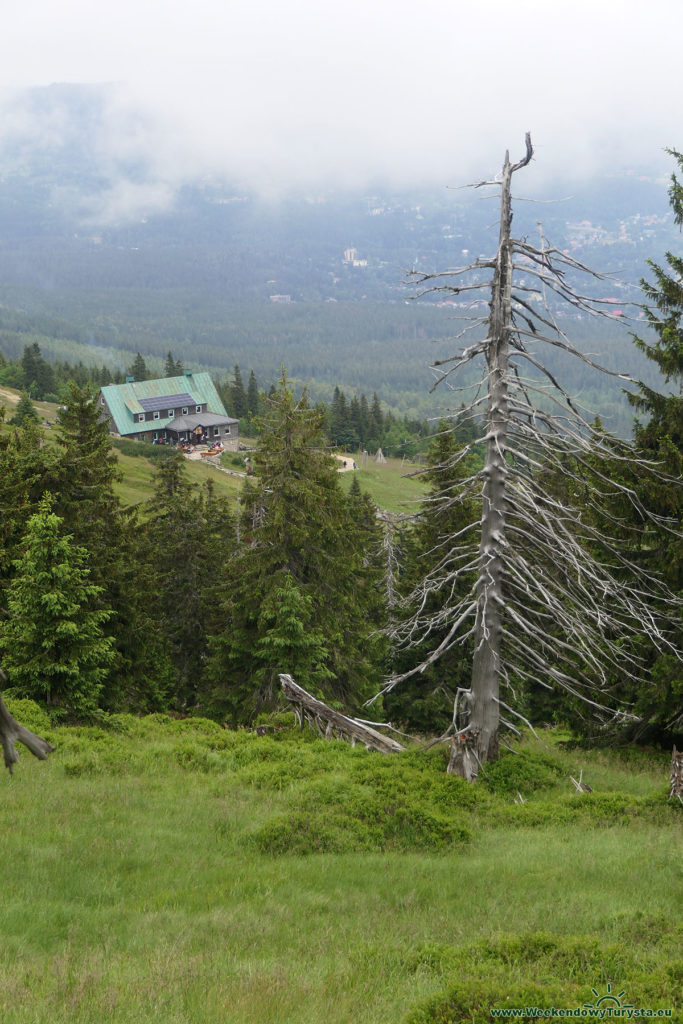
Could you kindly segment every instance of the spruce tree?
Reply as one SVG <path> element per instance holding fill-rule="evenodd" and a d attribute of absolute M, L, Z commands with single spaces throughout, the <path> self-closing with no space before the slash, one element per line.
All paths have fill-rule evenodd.
<path fill-rule="evenodd" d="M 145 560 L 155 580 L 155 592 L 167 596 L 159 626 L 170 664 L 168 694 L 170 701 L 179 709 L 195 707 L 201 702 L 202 678 L 207 652 L 208 636 L 218 628 L 218 609 L 224 565 L 230 557 L 234 543 L 234 518 L 224 499 L 218 499 L 210 483 L 202 493 L 189 485 L 185 473 L 185 460 L 178 452 L 158 466 L 155 492 L 147 507 L 147 521 L 143 546 Z"/>
<path fill-rule="evenodd" d="M 231 387 L 231 392 L 233 413 L 236 418 L 241 419 L 247 416 L 248 412 L 248 403 L 247 394 L 244 387 L 239 365 L 235 365 L 234 370 L 234 378 Z"/>
<path fill-rule="evenodd" d="M 649 303 L 643 309 L 654 340 L 634 336 L 635 345 L 660 369 L 663 387 L 660 391 L 639 381 L 638 392 L 627 396 L 639 415 L 635 425 L 635 443 L 647 459 L 655 463 L 669 481 L 641 472 L 634 466 L 628 482 L 637 489 L 645 506 L 654 516 L 643 533 L 641 520 L 636 525 L 642 529 L 638 536 L 639 556 L 647 568 L 661 574 L 673 592 L 683 597 L 683 541 L 681 531 L 683 511 L 683 321 L 683 256 L 667 252 L 665 266 L 649 260 L 653 281 L 642 280 L 641 284 Z M 639 737 L 660 732 L 683 731 L 683 677 L 679 661 L 670 654 L 662 654 L 650 646 L 646 654 L 647 676 L 631 697 L 641 720 L 632 732 Z M 672 173 L 669 197 L 676 225 L 683 228 L 683 183 Z M 678 649 L 683 649 L 683 628 L 679 615 L 676 624 Z M 683 173 L 683 153 L 669 149 L 679 168 Z M 667 522 L 656 528 L 657 519 Z"/>
<path fill-rule="evenodd" d="M 6 608 L 6 589 L 15 572 L 15 560 L 19 557 L 21 543 L 27 522 L 37 510 L 46 489 L 55 489 L 58 484 L 58 464 L 53 446 L 44 445 L 42 432 L 31 420 L 20 429 L 0 435 L 0 550 L 0 618 Z"/>
<path fill-rule="evenodd" d="M 77 543 L 88 551 L 92 582 L 102 588 L 100 602 L 114 612 L 106 628 L 115 641 L 116 654 L 104 687 L 102 701 L 108 708 L 158 709 L 168 672 L 168 664 L 163 647 L 160 628 L 153 611 L 155 592 L 152 579 L 143 570 L 137 551 L 142 539 L 133 512 L 124 508 L 115 490 L 115 485 L 121 476 L 106 422 L 100 418 L 100 411 L 91 388 L 70 383 L 66 407 L 60 411 L 57 436 L 59 454 L 55 503 L 55 511 L 65 519 L 66 527 Z"/>
<path fill-rule="evenodd" d="M 163 375 L 167 378 L 183 375 L 184 370 L 182 361 L 174 359 L 172 352 L 169 350 L 166 358 Z"/>
<path fill-rule="evenodd" d="M 149 373 L 144 359 L 140 353 L 138 352 L 135 359 L 129 369 L 129 374 L 133 377 L 135 381 L 144 381 L 149 379 Z M 79 380 L 78 383 L 85 383 Z"/>
<path fill-rule="evenodd" d="M 23 696 L 45 703 L 55 713 L 61 716 L 81 716 L 90 714 L 97 708 L 101 688 L 113 658 L 112 641 L 102 633 L 104 624 L 111 616 L 110 610 L 97 606 L 103 589 L 90 582 L 86 550 L 74 544 L 72 538 L 62 532 L 62 521 L 51 509 L 51 498 L 46 496 L 28 523 L 24 551 L 16 563 L 17 572 L 10 585 L 8 593 L 9 617 L 0 624 L 0 651 L 12 688 Z"/>
<path fill-rule="evenodd" d="M 23 390 L 16 408 L 14 416 L 10 419 L 9 423 L 16 426 L 22 426 L 28 422 L 37 423 L 39 420 L 39 416 L 30 398 L 28 391 Z"/>
<path fill-rule="evenodd" d="M 325 451 L 320 410 L 309 408 L 305 395 L 296 401 L 283 375 L 277 393 L 260 425 L 259 444 L 254 457 L 256 476 L 242 496 L 241 546 L 226 568 L 226 594 L 223 631 L 214 639 L 210 675 L 216 696 L 216 706 L 237 721 L 248 719 L 260 705 L 271 702 L 279 690 L 278 675 L 296 664 L 300 684 L 325 698 L 352 704 L 370 693 L 379 679 L 376 643 L 368 640 L 368 605 L 364 595 L 363 547 L 340 484 L 335 462 Z"/>
<path fill-rule="evenodd" d="M 259 393 L 257 381 L 252 369 L 250 373 L 247 391 L 247 402 L 248 412 L 250 416 L 255 417 L 259 415 Z"/>
<path fill-rule="evenodd" d="M 25 389 L 36 399 L 43 399 L 46 395 L 54 393 L 56 387 L 54 369 L 43 357 L 39 344 L 35 342 L 25 347 L 21 361 Z"/>
<path fill-rule="evenodd" d="M 380 402 L 377 393 L 373 392 L 372 402 L 370 410 L 370 418 L 368 431 L 369 436 L 381 443 L 383 437 L 385 424 Z"/>

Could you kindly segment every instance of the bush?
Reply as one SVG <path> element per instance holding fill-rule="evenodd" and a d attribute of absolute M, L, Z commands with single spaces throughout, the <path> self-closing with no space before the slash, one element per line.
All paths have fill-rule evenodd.
<path fill-rule="evenodd" d="M 515 795 L 518 791 L 525 795 L 530 792 L 553 788 L 564 773 L 559 765 L 548 756 L 539 753 L 523 751 L 513 753 L 504 753 L 498 761 L 485 765 L 484 783 L 493 793 Z"/>
<path fill-rule="evenodd" d="M 261 852 L 273 854 L 294 853 L 383 851 L 444 850 L 469 841 L 471 836 L 470 830 L 452 814 L 447 816 L 412 794 L 374 790 L 367 786 L 349 785 L 348 776 L 342 774 L 310 783 L 304 783 L 293 796 L 294 808 L 289 812 L 277 815 L 252 833 L 251 841 Z"/>
<path fill-rule="evenodd" d="M 145 442 L 131 440 L 120 438 L 112 438 L 112 446 L 123 454 L 127 456 L 139 458 L 145 458 L 153 462 L 159 462 L 164 461 L 170 457 L 174 450 L 171 446 L 165 445 L 156 445 Z"/>
<path fill-rule="evenodd" d="M 403 961 L 409 970 L 429 970 L 440 973 L 451 973 L 459 980 L 408 1014 L 404 1024 L 457 1024 L 467 1022 L 491 1024 L 491 1008 L 574 1008 L 595 1003 L 595 993 L 617 979 L 630 1004 L 658 1009 L 675 1008 L 680 991 L 678 967 L 665 966 L 669 950 L 674 956 L 680 942 L 681 926 L 668 921 L 661 933 L 648 934 L 640 947 L 630 943 L 604 944 L 594 936 L 560 937 L 546 933 L 532 932 L 483 940 L 461 950 L 451 946 L 428 945 L 419 947 Z"/>

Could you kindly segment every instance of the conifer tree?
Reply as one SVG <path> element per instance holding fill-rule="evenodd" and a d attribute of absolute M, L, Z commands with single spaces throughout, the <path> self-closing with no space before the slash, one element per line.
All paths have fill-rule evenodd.
<path fill-rule="evenodd" d="M 234 376 L 230 390 L 231 394 L 233 415 L 239 419 L 246 417 L 248 413 L 248 404 L 247 395 L 244 386 L 239 365 L 235 365 L 234 370 Z"/>
<path fill-rule="evenodd" d="M 110 610 L 96 606 L 103 589 L 90 582 L 86 550 L 73 544 L 71 537 L 62 533 L 62 520 L 51 511 L 51 500 L 47 495 L 28 523 L 24 552 L 16 564 L 17 572 L 10 585 L 8 593 L 9 617 L 0 624 L 0 651 L 12 688 L 24 696 L 45 703 L 55 714 L 73 716 L 89 715 L 97 708 L 100 691 L 113 657 L 112 641 L 103 634 L 103 625 L 111 616 Z"/>
<path fill-rule="evenodd" d="M 25 389 L 31 394 L 33 398 L 40 399 L 55 391 L 55 376 L 53 367 L 43 358 L 40 347 L 36 341 L 30 345 L 25 347 L 21 362 Z"/>
<path fill-rule="evenodd" d="M 165 362 L 163 375 L 168 378 L 171 377 L 183 375 L 184 369 L 183 364 L 181 360 L 175 360 L 171 351 L 169 349 Z"/>
<path fill-rule="evenodd" d="M 57 436 L 59 453 L 55 502 L 55 511 L 65 519 L 66 527 L 77 543 L 88 551 L 92 582 L 102 588 L 100 602 L 113 612 L 105 631 L 114 638 L 116 653 L 103 689 L 102 703 L 109 708 L 158 709 L 168 669 L 159 627 L 153 612 L 154 587 L 150 575 L 144 573 L 136 551 L 141 541 L 133 512 L 124 509 L 114 488 L 121 474 L 106 423 L 102 418 L 91 387 L 78 387 L 73 381 L 69 386 L 66 406 L 60 411 Z"/>
<path fill-rule="evenodd" d="M 6 606 L 6 588 L 15 571 L 14 563 L 18 556 L 27 521 L 37 511 L 45 490 L 57 488 L 58 479 L 58 465 L 53 446 L 44 446 L 42 432 L 32 421 L 27 421 L 21 429 L 0 435 L 0 550 L 0 618 Z"/>
<path fill-rule="evenodd" d="M 22 390 L 14 415 L 10 420 L 10 424 L 17 426 L 21 426 L 28 422 L 38 423 L 39 417 L 27 390 Z"/>
<path fill-rule="evenodd" d="M 383 436 L 385 424 L 380 402 L 377 393 L 373 392 L 372 404 L 370 409 L 369 430 L 369 437 L 374 438 L 381 442 Z"/>
<path fill-rule="evenodd" d="M 321 696 L 353 703 L 370 692 L 378 674 L 376 644 L 364 639 L 368 631 L 367 604 L 364 599 L 362 546 L 332 459 L 325 451 L 320 410 L 309 408 L 305 395 L 296 401 L 283 374 L 277 393 L 260 425 L 259 445 L 254 457 L 256 476 L 242 496 L 241 547 L 227 566 L 224 627 L 214 641 L 210 675 L 218 706 L 235 721 L 246 720 L 260 704 L 271 702 L 278 691 L 278 673 L 291 671 L 283 659 L 284 655 L 297 666 L 300 684 Z"/>
<path fill-rule="evenodd" d="M 653 281 L 640 281 L 649 304 L 643 309 L 654 340 L 634 336 L 635 345 L 659 368 L 663 388 L 659 391 L 641 381 L 635 394 L 630 392 L 627 396 L 639 415 L 635 425 L 635 443 L 647 459 L 655 463 L 669 482 L 640 471 L 636 463 L 632 466 L 628 482 L 637 488 L 651 516 L 645 523 L 639 516 L 635 537 L 641 562 L 664 578 L 672 591 L 683 598 L 683 536 L 681 532 L 683 512 L 683 318 L 683 256 L 667 252 L 665 266 L 649 260 Z M 631 695 L 640 720 L 631 732 L 639 737 L 659 731 L 683 731 L 683 674 L 677 659 L 650 646 L 644 655 L 648 673 Z M 676 225 L 683 228 L 683 183 L 672 173 L 669 197 Z M 683 649 L 683 627 L 679 616 L 677 622 L 677 647 Z M 679 168 L 683 173 L 683 153 L 669 149 Z M 664 520 L 667 527 L 656 528 Z"/>
<path fill-rule="evenodd" d="M 250 373 L 247 391 L 247 405 L 249 416 L 256 417 L 259 413 L 259 391 L 256 377 L 252 369 Z"/>
<path fill-rule="evenodd" d="M 149 379 L 149 373 L 144 359 L 140 353 L 138 352 L 135 359 L 129 369 L 129 373 L 133 377 L 135 381 L 144 381 Z M 85 382 L 76 378 L 78 383 L 82 384 Z"/>
<path fill-rule="evenodd" d="M 222 573 L 234 547 L 234 520 L 225 500 L 217 498 L 211 485 L 201 494 L 189 485 L 185 473 L 185 460 L 178 452 L 159 465 L 154 496 L 147 504 L 148 519 L 144 537 L 145 559 L 154 577 L 156 593 L 169 596 L 164 602 L 159 626 L 169 660 L 169 697 L 177 708 L 195 707 L 201 698 L 201 683 L 207 652 L 208 636 L 218 628 L 217 608 L 221 594 Z"/>

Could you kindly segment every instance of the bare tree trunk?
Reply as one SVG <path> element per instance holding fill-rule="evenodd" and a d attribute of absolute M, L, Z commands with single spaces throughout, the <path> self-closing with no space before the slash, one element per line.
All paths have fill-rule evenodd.
<path fill-rule="evenodd" d="M 0 695 L 0 741 L 3 749 L 5 765 L 12 775 L 13 766 L 18 760 L 18 755 L 15 749 L 15 743 L 19 741 L 25 745 L 31 753 L 39 759 L 44 760 L 55 749 L 50 744 L 17 722 L 9 712 Z M 7 679 L 0 669 L 0 682 L 4 683 Z"/>
<path fill-rule="evenodd" d="M 509 338 L 512 327 L 512 295 L 513 249 L 511 241 L 511 180 L 513 172 L 529 163 L 532 155 L 530 140 L 527 135 L 527 151 L 524 159 L 513 166 L 506 151 L 501 187 L 500 233 L 491 293 L 487 354 L 488 374 L 487 422 L 482 515 L 477 588 L 477 609 L 474 633 L 475 645 L 471 681 L 471 711 L 468 728 L 470 745 L 475 756 L 451 758 L 450 771 L 472 779 L 477 773 L 476 759 L 483 763 L 498 757 L 499 702 L 502 631 L 501 613 L 504 606 L 502 548 L 505 542 L 506 458 L 508 411 L 508 385 Z"/>

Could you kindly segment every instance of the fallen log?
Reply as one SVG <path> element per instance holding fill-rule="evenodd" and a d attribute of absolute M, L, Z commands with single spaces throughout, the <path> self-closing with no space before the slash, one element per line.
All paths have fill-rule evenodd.
<path fill-rule="evenodd" d="M 41 760 L 45 760 L 49 753 L 53 752 L 55 748 L 45 740 L 39 737 L 16 721 L 6 707 L 0 693 L 0 741 L 2 745 L 5 765 L 12 775 L 14 764 L 18 762 L 18 755 L 15 748 L 15 742 L 21 742 L 36 757 Z M 7 679 L 0 668 L 0 683 L 4 684 Z"/>
<path fill-rule="evenodd" d="M 375 729 L 361 721 L 347 716 L 331 708 L 315 698 L 295 682 L 289 674 L 280 674 L 279 677 L 284 695 L 291 704 L 301 727 L 306 722 L 326 739 L 339 738 L 352 744 L 361 743 L 368 749 L 386 753 L 395 753 L 403 751 L 404 747 L 396 741 L 383 735 Z"/>

